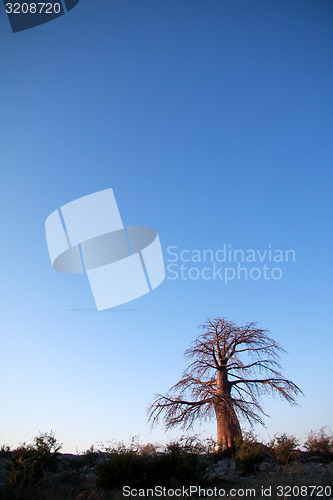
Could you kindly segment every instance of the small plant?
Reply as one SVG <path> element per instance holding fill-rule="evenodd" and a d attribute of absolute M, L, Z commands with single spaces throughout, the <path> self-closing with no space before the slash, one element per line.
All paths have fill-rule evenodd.
<path fill-rule="evenodd" d="M 123 441 L 119 441 L 111 440 L 113 441 L 108 441 L 109 445 L 107 446 L 106 447 L 103 443 L 100 448 L 100 451 L 107 453 L 118 453 L 116 454 L 129 452 L 138 453 L 139 450 L 141 445 L 139 441 L 139 437 L 137 436 L 132 436 L 130 439 L 130 443 L 124 443 Z"/>
<path fill-rule="evenodd" d="M 3 444 L 0 448 L 0 457 L 6 457 L 11 454 L 11 450 L 10 446 Z"/>
<path fill-rule="evenodd" d="M 322 427 L 318 432 L 310 431 L 304 444 L 304 448 L 308 451 L 310 455 L 318 455 L 325 456 L 332 452 L 333 452 L 333 435 L 327 431 L 325 427 Z"/>
<path fill-rule="evenodd" d="M 276 459 L 280 464 L 287 465 L 290 461 L 294 460 L 300 456 L 300 452 L 296 449 L 299 445 L 299 442 L 295 436 L 291 435 L 289 436 L 284 433 L 279 436 L 275 435 L 274 437 L 268 445 Z"/>
<path fill-rule="evenodd" d="M 203 443 L 203 453 L 209 454 L 213 454 L 215 451 L 217 447 L 217 440 L 212 437 L 208 437 L 210 438 L 205 438 L 202 443 Z"/>
<path fill-rule="evenodd" d="M 199 454 L 204 452 L 206 448 L 202 441 L 200 440 L 198 435 L 197 434 L 190 436 L 182 435 L 177 441 L 173 441 L 167 444 L 165 448 L 166 452 L 183 452 L 190 453 Z"/>
<path fill-rule="evenodd" d="M 140 444 L 139 447 L 139 451 L 140 455 L 153 455 L 157 453 L 159 449 L 159 445 L 151 443 L 146 443 L 148 444 Z"/>
<path fill-rule="evenodd" d="M 264 445 L 258 442 L 257 441 L 257 437 L 250 432 L 248 433 L 244 433 L 244 436 L 236 441 L 237 450 L 234 456 L 235 462 L 241 473 L 246 474 L 255 471 L 257 467 L 267 453 Z"/>
<path fill-rule="evenodd" d="M 79 456 L 79 463 L 83 466 L 94 467 L 96 464 L 98 460 L 101 455 L 101 453 L 99 450 L 95 449 L 93 445 L 90 445 L 92 446 Z"/>

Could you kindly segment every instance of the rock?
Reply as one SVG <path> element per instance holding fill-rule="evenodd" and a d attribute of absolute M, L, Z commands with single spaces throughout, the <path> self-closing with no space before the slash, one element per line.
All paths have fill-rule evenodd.
<path fill-rule="evenodd" d="M 323 458 L 319 456 L 315 455 L 313 457 L 312 455 L 309 459 L 309 462 L 316 462 L 316 463 L 324 461 L 323 460 Z"/>
<path fill-rule="evenodd" d="M 232 473 L 235 471 L 236 467 L 234 460 L 230 458 L 224 458 L 226 459 L 221 459 L 215 466 L 215 472 L 218 472 L 222 474 L 225 473 Z"/>
<path fill-rule="evenodd" d="M 176 489 L 183 488 L 181 487 L 183 486 L 177 478 L 173 477 L 171 477 L 169 484 L 169 486 L 170 488 L 175 490 Z"/>
<path fill-rule="evenodd" d="M 302 464 L 298 462 L 293 462 L 295 463 L 288 464 L 285 468 L 285 472 L 288 474 L 293 475 L 300 474 L 302 471 Z"/>
<path fill-rule="evenodd" d="M 236 466 L 235 461 L 231 458 L 226 458 L 219 460 L 216 464 L 212 464 L 206 468 L 206 476 L 209 481 L 221 481 L 226 476 L 233 476 L 236 471 Z"/>
<path fill-rule="evenodd" d="M 259 471 L 266 472 L 268 472 L 272 470 L 272 463 L 271 463 L 267 461 L 263 461 L 259 466 Z"/>

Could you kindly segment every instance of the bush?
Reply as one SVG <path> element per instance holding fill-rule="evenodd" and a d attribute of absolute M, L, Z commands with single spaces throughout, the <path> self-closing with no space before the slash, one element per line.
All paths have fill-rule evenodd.
<path fill-rule="evenodd" d="M 207 446 L 199 439 L 198 435 L 194 434 L 196 435 L 190 436 L 183 435 L 176 441 L 172 441 L 167 444 L 165 448 L 166 452 L 181 452 L 199 454 L 205 452 Z"/>
<path fill-rule="evenodd" d="M 138 452 L 139 450 L 140 455 L 155 455 L 158 451 L 159 447 L 160 446 L 152 443 L 148 443 L 146 444 L 140 444 L 139 448 Z"/>
<path fill-rule="evenodd" d="M 108 452 L 106 457 L 102 462 L 97 465 L 97 485 L 101 488 L 120 488 L 126 485 L 132 485 L 136 487 L 152 487 L 156 485 L 169 486 L 171 479 L 174 478 L 183 484 L 199 484 L 203 479 L 203 468 L 200 466 L 199 449 L 198 443 L 191 438 L 182 438 L 178 441 L 169 443 L 166 447 L 164 453 L 157 453 L 156 446 L 142 447 L 126 446 L 122 444 L 112 448 Z"/>
<path fill-rule="evenodd" d="M 115 452 L 111 452 L 108 456 L 106 460 L 97 465 L 97 486 L 105 488 L 120 488 L 128 484 L 133 485 L 137 484 L 141 477 L 143 477 L 143 458 L 138 455 L 134 452 L 128 450 L 120 453 Z"/>
<path fill-rule="evenodd" d="M 255 471 L 258 465 L 263 459 L 267 453 L 265 446 L 257 441 L 255 436 L 251 433 L 245 433 L 243 438 L 239 439 L 236 444 L 237 448 L 236 454 L 235 452 L 234 457 L 235 462 L 241 473 L 246 474 Z"/>
<path fill-rule="evenodd" d="M 288 436 L 284 433 L 279 436 L 275 435 L 274 437 L 268 445 L 278 462 L 284 465 L 288 464 L 292 460 L 294 460 L 300 456 L 300 452 L 296 449 L 299 445 L 299 442 L 296 437 L 292 435 Z"/>
<path fill-rule="evenodd" d="M 43 478 L 47 472 L 55 470 L 57 463 L 57 454 L 62 445 L 58 443 L 52 432 L 38 435 L 34 439 L 33 444 L 27 445 L 24 443 L 17 449 L 12 451 L 12 459 L 8 461 L 8 474 L 6 484 L 8 488 L 19 486 L 23 486 L 29 484 L 35 484 Z"/>
<path fill-rule="evenodd" d="M 308 451 L 310 455 L 318 455 L 325 456 L 332 452 L 333 452 L 333 437 L 332 433 L 328 433 L 323 426 L 317 433 L 311 430 L 307 437 L 307 439 L 304 444 L 304 448 Z"/>
<path fill-rule="evenodd" d="M 52 431 L 49 433 L 45 433 L 35 437 L 33 443 L 33 449 L 35 449 L 37 453 L 48 456 L 53 453 L 53 454 L 57 454 L 60 450 L 62 448 L 62 444 L 58 442 L 54 435 Z"/>
<path fill-rule="evenodd" d="M 176 450 L 156 456 L 155 458 L 146 463 L 145 472 L 145 487 L 152 487 L 156 485 L 169 486 L 172 478 L 185 485 L 202 483 L 203 475 L 199 461 L 199 456 L 196 454 Z"/>
<path fill-rule="evenodd" d="M 94 468 L 96 464 L 102 455 L 102 451 L 95 449 L 93 445 L 83 453 L 77 457 L 76 465 L 79 467 L 87 467 Z"/>

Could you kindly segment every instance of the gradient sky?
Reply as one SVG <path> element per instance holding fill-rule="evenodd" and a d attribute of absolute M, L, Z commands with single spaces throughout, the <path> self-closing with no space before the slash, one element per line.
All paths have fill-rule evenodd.
<path fill-rule="evenodd" d="M 183 354 L 207 316 L 224 316 L 238 323 L 257 320 L 289 353 L 281 357 L 284 373 L 305 391 L 297 409 L 278 399 L 264 399 L 267 429 L 256 426 L 255 431 L 264 441 L 281 431 L 303 439 L 309 431 L 327 425 L 332 427 L 332 247 L 333 3 L 329 0 L 280 0 L 275 2 L 238 0 L 82 0 L 71 12 L 40 27 L 13 34 L 1 3 L 1 237 L 1 391 L 0 442 L 15 446 L 51 429 L 69 452 L 82 451 L 94 443 L 140 436 L 143 442 L 165 442 L 182 432 L 176 430 L 165 434 L 161 425 L 151 432 L 145 412 L 155 393 L 165 393 L 179 378 L 186 365 Z M 221 249 L 224 244 L 241 249 L 295 249 L 296 262 L 284 264 L 282 280 L 234 280 L 226 285 L 220 280 L 167 280 L 150 294 L 117 308 L 97 313 L 86 276 L 57 273 L 50 264 L 43 225 L 47 216 L 62 205 L 77 198 L 112 186 L 124 224 L 151 226 L 158 230 L 165 257 L 170 244 L 181 249 Z M 215 434 L 215 422 L 194 428 L 204 438 Z"/>

